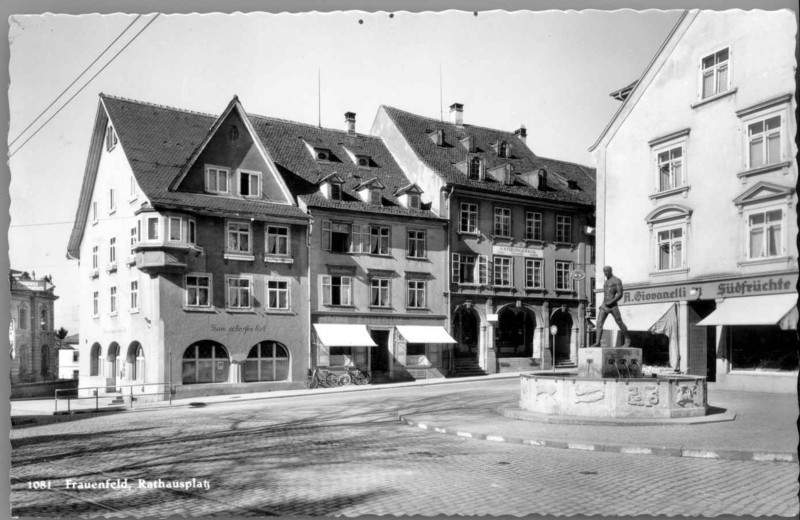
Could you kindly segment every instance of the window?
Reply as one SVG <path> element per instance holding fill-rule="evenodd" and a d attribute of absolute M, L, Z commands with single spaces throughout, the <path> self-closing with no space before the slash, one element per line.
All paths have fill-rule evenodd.
<path fill-rule="evenodd" d="M 378 226 L 370 226 L 370 253 L 378 255 L 389 255 L 390 251 L 390 231 L 388 227 Z"/>
<path fill-rule="evenodd" d="M 494 233 L 496 236 L 507 237 L 511 237 L 511 210 L 508 208 L 503 208 L 497 207 L 494 211 Z"/>
<path fill-rule="evenodd" d="M 134 176 L 132 175 L 131 174 L 130 179 L 129 196 L 130 200 L 135 200 L 138 196 L 138 187 Z"/>
<path fill-rule="evenodd" d="M 99 314 L 99 292 L 94 290 L 93 295 L 93 316 L 98 318 Z"/>
<path fill-rule="evenodd" d="M 781 115 L 777 115 L 772 117 L 767 118 L 748 124 L 748 164 L 750 168 L 757 168 L 763 166 L 780 162 L 782 158 L 781 119 Z"/>
<path fill-rule="evenodd" d="M 227 295 L 227 307 L 231 309 L 251 309 L 251 292 L 252 284 L 250 278 L 233 276 L 226 277 Z"/>
<path fill-rule="evenodd" d="M 702 99 L 727 91 L 729 87 L 729 49 L 725 48 L 713 54 L 707 56 L 703 58 L 701 63 L 702 85 Z"/>
<path fill-rule="evenodd" d="M 260 180 L 261 174 L 257 172 L 240 171 L 240 195 L 247 197 L 256 197 L 260 196 Z"/>
<path fill-rule="evenodd" d="M 657 270 L 663 270 L 678 269 L 684 267 L 683 258 L 683 228 L 673 228 L 662 230 L 657 232 Z"/>
<path fill-rule="evenodd" d="M 182 358 L 182 384 L 189 384 L 227 382 L 229 369 L 229 360 L 227 351 L 221 344 L 206 340 L 194 344 L 187 348 Z"/>
<path fill-rule="evenodd" d="M 48 318 L 48 312 L 47 308 L 42 307 L 40 313 L 40 326 L 41 330 L 47 330 L 48 328 L 49 323 Z"/>
<path fill-rule="evenodd" d="M 537 212 L 526 212 L 525 240 L 542 240 L 542 214 Z"/>
<path fill-rule="evenodd" d="M 197 244 L 197 230 L 196 221 L 192 219 L 188 219 L 188 242 L 191 244 Z"/>
<path fill-rule="evenodd" d="M 543 279 L 542 275 L 543 271 L 543 261 L 538 259 L 526 258 L 525 261 L 525 287 L 531 289 L 539 289 L 543 287 Z"/>
<path fill-rule="evenodd" d="M 426 282 L 423 280 L 407 280 L 407 308 L 426 308 Z"/>
<path fill-rule="evenodd" d="M 556 290 L 566 291 L 570 291 L 574 290 L 573 281 L 569 274 L 572 270 L 572 263 L 564 261 L 556 261 L 555 266 Z"/>
<path fill-rule="evenodd" d="M 679 146 L 664 151 L 657 154 L 658 182 L 658 190 L 661 192 L 679 188 L 685 184 L 683 168 L 684 157 L 683 156 L 683 147 Z"/>
<path fill-rule="evenodd" d="M 407 251 L 407 256 L 411 258 L 426 258 L 426 235 L 425 231 L 408 230 Z"/>
<path fill-rule="evenodd" d="M 250 351 L 244 364 L 243 378 L 245 382 L 268 381 L 280 381 L 287 380 L 289 376 L 289 355 L 286 347 L 279 343 L 274 341 L 263 341 L 253 347 Z"/>
<path fill-rule="evenodd" d="M 251 248 L 250 233 L 251 229 L 249 223 L 235 222 L 227 222 L 227 240 L 226 251 L 236 253 L 251 253 Z"/>
<path fill-rule="evenodd" d="M 266 239 L 266 254 L 271 255 L 289 255 L 289 227 L 271 226 L 267 226 Z"/>
<path fill-rule="evenodd" d="M 267 308 L 275 310 L 287 310 L 290 308 L 289 297 L 289 283 L 287 280 L 271 279 L 267 279 Z"/>
<path fill-rule="evenodd" d="M 488 260 L 486 256 L 482 255 L 465 255 L 454 253 L 452 256 L 452 282 L 455 283 L 484 285 L 488 284 Z"/>
<path fill-rule="evenodd" d="M 190 307 L 209 307 L 211 300 L 211 289 L 210 276 L 206 275 L 187 275 L 185 279 L 186 295 L 186 305 Z"/>
<path fill-rule="evenodd" d="M 382 199 L 380 191 L 376 189 L 371 189 L 369 195 L 370 204 L 380 206 L 382 203 Z"/>
<path fill-rule="evenodd" d="M 468 169 L 469 167 L 468 175 L 469 179 L 478 180 L 482 180 L 482 162 L 480 158 L 474 155 L 469 161 Z"/>
<path fill-rule="evenodd" d="M 462 233 L 468 233 L 477 234 L 478 208 L 477 204 L 467 203 L 461 203 L 460 208 L 460 224 L 459 231 Z"/>
<path fill-rule="evenodd" d="M 136 227 L 132 227 L 130 231 L 130 251 L 131 255 L 133 254 L 135 246 L 137 245 L 139 237 L 138 226 Z"/>
<path fill-rule="evenodd" d="M 420 209 L 420 195 L 418 194 L 409 194 L 408 197 L 408 203 L 410 208 L 413 209 Z"/>
<path fill-rule="evenodd" d="M 327 221 L 323 221 L 322 239 L 323 249 L 338 253 L 346 253 L 351 251 L 351 225 L 347 223 L 340 223 Z"/>
<path fill-rule="evenodd" d="M 130 311 L 138 311 L 139 307 L 138 293 L 139 287 L 138 280 L 130 281 Z"/>
<path fill-rule="evenodd" d="M 99 246 L 93 246 L 92 251 L 92 269 L 95 270 L 99 269 Z"/>
<path fill-rule="evenodd" d="M 339 183 L 330 183 L 330 196 L 331 200 L 342 200 L 342 185 Z"/>
<path fill-rule="evenodd" d="M 182 241 L 182 229 L 183 219 L 175 217 L 168 217 L 168 240 L 178 242 Z"/>
<path fill-rule="evenodd" d="M 498 155 L 501 157 L 506 158 L 510 157 L 510 147 L 508 143 L 504 142 L 502 142 L 499 146 Z"/>
<path fill-rule="evenodd" d="M 159 228 L 160 221 L 159 217 L 146 217 L 147 235 L 147 241 L 158 241 L 160 238 Z"/>
<path fill-rule="evenodd" d="M 783 256 L 783 212 L 780 208 L 774 210 L 762 211 L 749 214 L 747 221 L 748 230 L 747 255 L 748 259 L 755 259 Z"/>
<path fill-rule="evenodd" d="M 115 191 L 112 187 L 110 190 L 109 188 L 109 213 L 113 213 L 116 209 L 115 195 Z"/>
<path fill-rule="evenodd" d="M 512 257 L 500 257 L 496 256 L 493 258 L 494 266 L 494 285 L 496 286 L 507 287 L 512 286 Z"/>
<path fill-rule="evenodd" d="M 336 306 L 350 306 L 352 301 L 351 296 L 352 285 L 350 276 L 334 276 L 322 275 L 322 287 L 323 305 Z"/>
<path fill-rule="evenodd" d="M 131 363 L 131 373 L 130 380 L 142 380 L 145 374 L 144 367 L 145 358 L 143 349 L 141 345 L 138 345 L 136 349 L 135 354 L 134 363 Z"/>
<path fill-rule="evenodd" d="M 116 133 L 111 125 L 107 126 L 106 139 L 106 151 L 110 151 L 114 148 L 118 141 Z"/>
<path fill-rule="evenodd" d="M 28 308 L 25 304 L 21 304 L 18 310 L 18 314 L 19 330 L 28 330 Z"/>
<path fill-rule="evenodd" d="M 226 194 L 229 193 L 229 170 L 217 167 L 206 167 L 206 191 L 210 193 Z"/>
<path fill-rule="evenodd" d="M 556 220 L 556 242 L 565 243 L 571 243 L 572 239 L 571 217 L 563 215 L 557 215 Z"/>
<path fill-rule="evenodd" d="M 79 362 L 79 352 L 75 351 L 74 353 L 73 351 L 72 361 L 76 363 Z"/>
<path fill-rule="evenodd" d="M 113 316 L 117 311 L 117 287 L 113 286 L 110 289 L 110 312 Z"/>
<path fill-rule="evenodd" d="M 115 264 L 116 262 L 116 237 L 111 237 L 109 243 L 109 263 L 111 264 Z"/>
<path fill-rule="evenodd" d="M 377 307 L 390 307 L 390 278 L 372 278 L 370 286 L 370 306 Z"/>
<path fill-rule="evenodd" d="M 98 210 L 97 201 L 93 201 L 92 204 L 92 221 L 97 223 L 98 219 Z"/>

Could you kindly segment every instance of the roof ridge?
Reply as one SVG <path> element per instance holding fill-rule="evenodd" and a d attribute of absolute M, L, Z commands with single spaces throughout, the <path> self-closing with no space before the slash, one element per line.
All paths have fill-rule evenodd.
<path fill-rule="evenodd" d="M 248 117 L 252 117 L 267 120 L 293 124 L 313 128 L 313 129 L 349 135 L 347 130 L 336 129 L 327 127 L 323 127 L 309 123 L 287 119 L 247 112 Z M 355 137 L 363 137 L 371 139 L 380 140 L 380 137 L 368 134 L 356 133 Z"/>
<path fill-rule="evenodd" d="M 554 161 L 558 162 L 572 165 L 584 168 L 595 169 L 597 168 L 591 166 L 579 163 L 572 161 L 565 160 L 542 156 L 536 155 L 537 159 L 541 159 L 550 161 Z"/>
<path fill-rule="evenodd" d="M 117 96 L 103 93 L 100 93 L 100 97 L 133 103 L 148 106 L 187 113 L 211 117 L 218 118 L 220 114 L 215 114 L 187 109 L 165 105 L 141 100 L 138 100 L 121 96 Z"/>
<path fill-rule="evenodd" d="M 454 127 L 458 127 L 455 124 L 447 121 L 441 121 L 431 117 L 421 115 L 394 107 L 387 105 L 381 105 L 382 107 L 404 113 L 409 115 L 415 117 L 431 121 L 439 124 L 443 124 Z M 502 129 L 485 126 L 472 124 L 463 124 L 462 127 L 467 129 L 467 127 L 486 130 L 508 134 L 514 136 L 514 130 L 502 130 Z"/>

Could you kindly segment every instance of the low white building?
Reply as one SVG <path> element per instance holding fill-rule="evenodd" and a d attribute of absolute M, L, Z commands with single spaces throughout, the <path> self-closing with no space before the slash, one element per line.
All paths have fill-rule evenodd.
<path fill-rule="evenodd" d="M 623 103 L 591 149 L 597 161 L 598 265 L 611 265 L 627 290 L 620 308 L 634 336 L 634 346 L 643 346 L 645 362 L 669 364 L 681 372 L 707 376 L 722 388 L 767 391 L 795 391 L 797 378 L 796 325 L 797 249 L 795 135 L 795 17 L 790 11 L 716 12 L 694 10 L 685 12 L 638 81 L 612 95 Z"/>

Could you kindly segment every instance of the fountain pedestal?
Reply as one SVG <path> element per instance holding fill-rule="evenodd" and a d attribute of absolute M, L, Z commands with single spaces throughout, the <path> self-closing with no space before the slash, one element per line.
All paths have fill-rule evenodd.
<path fill-rule="evenodd" d="M 641 377 L 641 363 L 642 357 L 640 348 L 617 348 L 593 347 L 578 350 L 578 376 L 585 378 L 624 378 Z"/>

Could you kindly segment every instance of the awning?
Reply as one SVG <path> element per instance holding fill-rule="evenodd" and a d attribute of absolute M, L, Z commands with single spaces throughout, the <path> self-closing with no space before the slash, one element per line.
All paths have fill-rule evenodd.
<path fill-rule="evenodd" d="M 797 329 L 797 294 L 791 293 L 756 296 L 729 298 L 718 304 L 716 310 L 697 324 L 707 326 L 722 325 L 779 325 L 783 330 Z"/>
<path fill-rule="evenodd" d="M 674 304 L 674 302 L 665 302 L 648 304 L 619 306 L 623 321 L 628 329 L 634 331 L 647 331 L 662 317 L 667 313 Z M 609 314 L 606 319 L 602 329 L 606 330 L 619 330 L 619 329 L 613 316 Z"/>
<path fill-rule="evenodd" d="M 314 324 L 314 327 L 321 342 L 328 347 L 374 347 L 378 345 L 372 339 L 365 325 L 351 324 Z"/>
<path fill-rule="evenodd" d="M 396 326 L 397 329 L 407 342 L 412 343 L 445 343 L 452 344 L 456 342 L 447 332 L 442 326 Z"/>

